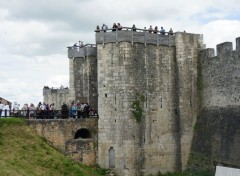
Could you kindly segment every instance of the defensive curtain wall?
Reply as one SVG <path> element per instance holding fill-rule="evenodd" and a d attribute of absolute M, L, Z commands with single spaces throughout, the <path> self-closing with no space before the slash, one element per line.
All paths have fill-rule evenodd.
<path fill-rule="evenodd" d="M 43 91 L 43 102 L 44 102 L 50 105 L 50 104 L 54 103 L 55 105 L 55 109 L 60 110 L 62 105 L 64 104 L 62 103 L 68 103 L 69 101 L 69 89 L 67 88 L 62 87 L 58 88 L 49 88 L 48 86 L 44 86 Z"/>
<path fill-rule="evenodd" d="M 89 118 L 85 119 L 61 119 L 49 120 L 51 119 L 45 120 L 28 120 L 29 125 L 35 129 L 38 135 L 42 136 L 48 140 L 51 144 L 68 155 L 69 156 L 76 161 L 81 162 L 88 165 L 96 165 L 97 147 L 97 124 L 98 118 Z"/>
<path fill-rule="evenodd" d="M 240 122 L 240 47 L 240 37 L 236 39 L 236 50 L 233 51 L 233 47 L 231 42 L 227 42 L 217 45 L 217 55 L 214 57 L 214 49 L 205 49 L 200 52 L 199 79 L 200 104 L 202 107 L 195 128 L 195 132 L 190 160 L 194 167 L 211 167 L 219 164 L 234 167 L 240 167 Z"/>
<path fill-rule="evenodd" d="M 98 103 L 99 119 L 98 130 L 98 163 L 101 167 L 108 168 L 114 168 L 119 175 L 144 175 L 170 172 L 185 169 L 189 155 L 193 133 L 193 128 L 197 115 L 197 67 L 198 53 L 203 47 L 203 36 L 198 34 L 180 33 L 173 35 L 165 35 L 123 30 L 125 31 L 107 32 L 96 33 L 97 52 L 98 64 Z"/>

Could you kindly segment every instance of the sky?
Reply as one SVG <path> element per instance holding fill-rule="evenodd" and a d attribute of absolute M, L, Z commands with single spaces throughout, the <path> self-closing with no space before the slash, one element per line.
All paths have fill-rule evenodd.
<path fill-rule="evenodd" d="M 216 48 L 216 45 L 228 41 L 233 42 L 233 47 L 235 50 L 235 39 L 240 36 L 240 0 L 174 0 L 170 1 L 162 0 L 0 0 L 0 68 L 1 72 L 0 91 L 0 97 L 4 98 L 12 102 L 18 102 L 21 106 L 25 103 L 33 103 L 36 105 L 43 100 L 43 86 L 56 87 L 62 86 L 69 87 L 69 67 L 67 53 L 67 46 L 71 46 L 80 40 L 86 43 L 95 43 L 95 35 L 94 31 L 97 25 L 101 25 L 104 23 L 111 27 L 113 23 L 120 23 L 124 27 L 131 27 L 134 23 L 137 28 L 142 28 L 152 26 L 164 27 L 167 32 L 172 27 L 174 32 L 181 31 L 202 34 L 207 48 Z"/>

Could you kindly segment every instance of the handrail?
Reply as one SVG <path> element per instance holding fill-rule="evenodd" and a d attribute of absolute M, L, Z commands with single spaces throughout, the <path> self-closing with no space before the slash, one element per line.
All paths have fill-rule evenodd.
<path fill-rule="evenodd" d="M 157 33 L 152 33 L 146 32 L 148 30 L 144 30 L 145 32 L 142 32 L 134 31 L 130 28 L 126 28 L 132 30 L 118 30 L 110 32 L 96 32 L 96 44 L 100 44 L 104 45 L 107 43 L 113 43 L 126 42 L 130 42 L 131 44 L 136 43 L 151 44 L 157 45 L 157 46 L 161 45 L 170 46 L 174 46 L 175 44 L 175 35 L 165 35 Z M 112 30 L 110 29 L 106 30 L 108 31 Z M 99 30 L 102 31 L 104 30 Z"/>
<path fill-rule="evenodd" d="M 91 110 L 87 113 L 83 111 L 77 110 L 71 110 L 67 109 L 69 110 L 14 110 L 2 110 L 0 117 L 0 118 L 15 117 L 19 118 L 36 119 L 60 119 L 77 118 L 98 118 L 98 115 L 97 110 Z"/>

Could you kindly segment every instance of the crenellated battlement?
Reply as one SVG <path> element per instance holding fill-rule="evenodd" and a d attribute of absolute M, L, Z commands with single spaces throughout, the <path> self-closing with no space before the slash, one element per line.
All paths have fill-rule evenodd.
<path fill-rule="evenodd" d="M 217 51 L 217 55 L 215 55 L 215 50 L 213 48 L 209 48 L 201 50 L 200 53 L 200 58 L 204 60 L 206 59 L 221 58 L 225 58 L 229 56 L 230 54 L 234 52 L 234 53 L 239 51 L 240 49 L 240 37 L 239 37 L 237 38 L 236 39 L 236 50 L 233 50 L 233 46 L 232 42 L 224 42 L 217 45 L 216 44 Z"/>
<path fill-rule="evenodd" d="M 96 56 L 97 54 L 96 49 L 96 45 L 94 44 L 87 44 L 81 47 L 82 46 L 76 46 L 68 47 L 68 58 L 83 58 L 89 56 Z"/>

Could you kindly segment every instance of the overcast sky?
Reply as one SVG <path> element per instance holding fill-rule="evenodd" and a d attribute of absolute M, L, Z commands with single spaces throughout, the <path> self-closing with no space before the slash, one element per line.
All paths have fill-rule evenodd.
<path fill-rule="evenodd" d="M 158 26 L 162 26 L 168 31 L 171 26 L 174 31 L 184 31 L 192 33 L 199 33 L 204 35 L 204 42 L 208 48 L 215 48 L 217 44 L 227 41 L 233 42 L 235 47 L 235 38 L 240 37 L 240 0 L 173 0 L 169 1 L 165 0 L 0 0 L 0 68 L 1 72 L 0 91 L 0 96 L 12 102 L 16 101 L 22 105 L 25 103 L 32 103 L 36 104 L 43 101 L 43 96 L 42 91 L 44 86 L 54 87 L 69 86 L 69 71 L 67 53 L 67 46 L 72 45 L 80 40 L 86 43 L 95 43 L 95 35 L 94 31 L 97 25 L 101 25 L 104 23 L 111 27 L 114 22 L 119 22 L 125 27 L 131 27 L 133 23 L 139 28 L 149 27 L 149 25 Z"/>

